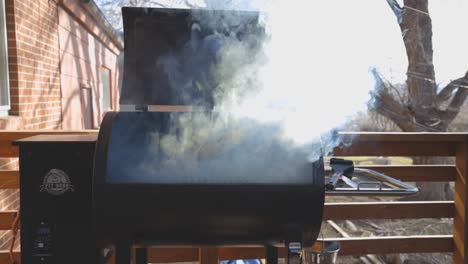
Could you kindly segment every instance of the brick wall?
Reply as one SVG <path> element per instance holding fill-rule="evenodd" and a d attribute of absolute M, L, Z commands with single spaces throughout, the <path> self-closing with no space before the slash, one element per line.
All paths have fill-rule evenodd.
<path fill-rule="evenodd" d="M 78 129 L 91 128 L 86 125 L 89 108 L 83 98 L 83 88 L 91 88 L 92 128 L 99 125 L 104 109 L 100 109 L 101 94 L 99 87 L 102 66 L 111 70 L 111 93 L 113 109 L 117 109 L 119 96 L 117 87 L 119 75 L 118 58 L 120 50 L 108 33 L 81 1 L 71 0 L 0 0 L 6 3 L 6 13 L 7 24 L 9 69 L 11 101 L 11 115 L 20 117 L 20 120 L 6 119 L 0 121 L 0 128 L 35 129 Z"/>
<path fill-rule="evenodd" d="M 58 31 L 57 3 L 52 0 L 6 0 L 7 26 L 10 79 L 11 109 L 10 113 L 21 117 L 23 129 L 54 129 L 61 128 L 62 121 L 60 75 L 60 65 Z"/>

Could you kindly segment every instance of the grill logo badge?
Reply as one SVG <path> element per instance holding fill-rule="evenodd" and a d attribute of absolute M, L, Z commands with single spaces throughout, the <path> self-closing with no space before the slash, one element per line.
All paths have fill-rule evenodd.
<path fill-rule="evenodd" d="M 41 186 L 40 192 L 46 192 L 52 195 L 57 195 L 55 196 L 61 195 L 68 191 L 73 192 L 74 192 L 74 186 L 72 185 L 69 177 L 64 171 L 56 169 L 51 169 L 45 176 L 43 180 L 43 184 Z"/>

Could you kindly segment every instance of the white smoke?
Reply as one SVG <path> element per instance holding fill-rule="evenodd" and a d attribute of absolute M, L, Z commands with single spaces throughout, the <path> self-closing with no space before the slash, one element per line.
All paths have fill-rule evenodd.
<path fill-rule="evenodd" d="M 266 2 L 258 1 L 206 1 L 204 7 L 213 9 L 260 10 L 267 35 L 261 49 L 252 49 L 255 39 L 236 40 L 235 35 L 215 34 L 205 37 L 201 43 L 190 43 L 189 48 L 197 47 L 195 55 L 170 54 L 159 59 L 156 65 L 167 65 L 166 71 L 169 80 L 174 80 L 173 87 L 190 87 L 194 85 L 199 89 L 213 94 L 215 114 L 196 113 L 188 117 L 173 117 L 169 134 L 154 133 L 149 143 L 154 159 L 145 157 L 138 166 L 139 173 L 130 172 L 126 175 L 115 169 L 116 178 L 128 180 L 132 177 L 144 178 L 148 175 L 158 175 L 169 182 L 185 180 L 189 177 L 192 182 L 203 182 L 219 174 L 218 182 L 284 182 L 286 176 L 295 183 L 305 183 L 311 175 L 303 170 L 308 162 L 313 161 L 332 150 L 339 142 L 330 133 L 360 111 L 364 110 L 374 83 L 368 68 L 388 64 L 402 47 L 398 26 L 384 1 L 367 0 L 362 4 L 371 10 L 378 8 L 389 12 L 366 12 L 353 1 L 301 1 L 297 0 Z M 204 47 L 214 47 L 219 47 L 216 53 L 216 65 L 197 77 L 176 70 L 205 52 Z M 393 48 L 389 43 L 397 43 Z M 253 51 L 259 52 L 254 57 Z"/>
<path fill-rule="evenodd" d="M 263 19 L 270 37 L 264 46 L 267 62 L 259 66 L 259 87 L 252 89 L 252 93 L 241 98 L 234 96 L 225 98 L 217 104 L 219 111 L 226 111 L 238 117 L 248 117 L 263 123 L 274 122 L 282 123 L 286 137 L 302 144 L 318 140 L 320 136 L 338 127 L 350 119 L 358 112 L 366 110 L 366 103 L 369 99 L 369 92 L 374 88 L 374 81 L 368 69 L 377 66 L 381 72 L 390 72 L 390 77 L 399 74 L 395 69 L 401 69 L 405 61 L 404 49 L 398 26 L 385 1 L 363 1 L 358 4 L 351 1 L 293 1 L 243 1 L 205 1 L 208 8 L 231 9 L 254 9 L 263 11 Z M 236 79 L 243 80 L 245 76 L 238 74 Z M 369 13 L 364 10 L 374 10 Z"/>

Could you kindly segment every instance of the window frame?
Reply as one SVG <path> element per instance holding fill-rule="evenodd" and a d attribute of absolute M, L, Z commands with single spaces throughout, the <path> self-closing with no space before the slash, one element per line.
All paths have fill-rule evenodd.
<path fill-rule="evenodd" d="M 81 83 L 79 93 L 80 91 L 80 100 L 82 112 L 83 124 L 83 128 L 86 129 L 90 129 L 86 127 L 85 117 L 86 113 L 86 109 L 84 107 L 86 98 L 84 98 L 83 93 L 85 90 L 89 92 L 89 98 L 87 98 L 89 101 L 89 105 L 91 113 L 90 119 L 91 125 L 91 129 L 93 128 L 99 128 L 99 125 L 96 125 L 95 121 L 94 102 L 94 90 L 91 84 L 87 85 L 88 84 L 82 84 Z"/>
<path fill-rule="evenodd" d="M 99 99 L 101 113 L 104 115 L 106 111 L 111 111 L 114 109 L 113 100 L 112 101 L 113 97 L 112 89 L 113 85 L 112 78 L 112 70 L 109 66 L 102 65 L 99 70 L 100 76 L 99 75 L 100 80 L 99 85 L 100 101 Z M 108 71 L 109 75 L 109 108 L 105 109 L 104 108 L 103 102 L 104 98 L 103 94 L 104 92 L 104 88 L 103 84 L 102 75 L 103 71 Z"/>
<path fill-rule="evenodd" d="M 8 112 L 11 108 L 10 92 L 9 81 L 8 53 L 7 33 L 6 14 L 5 1 L 0 1 L 0 95 L 4 94 L 6 97 L 6 102 L 0 101 L 0 116 L 4 116 L 8 115 Z"/>

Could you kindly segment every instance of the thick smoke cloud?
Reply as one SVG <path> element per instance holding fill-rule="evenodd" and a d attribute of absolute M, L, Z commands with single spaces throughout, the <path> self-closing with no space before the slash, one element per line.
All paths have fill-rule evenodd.
<path fill-rule="evenodd" d="M 364 109 L 373 85 L 368 69 L 373 63 L 365 53 L 374 53 L 373 49 L 376 42 L 366 43 L 360 40 L 363 35 L 372 33 L 371 29 L 363 30 L 364 20 L 350 21 L 343 11 L 329 11 L 339 7 L 332 4 L 321 4 L 329 10 L 301 9 L 300 1 L 284 1 L 271 5 L 263 5 L 264 12 L 260 20 L 265 31 L 247 30 L 248 34 L 242 34 L 238 27 L 233 28 L 227 25 L 239 19 L 235 12 L 232 17 L 204 16 L 191 26 L 191 37 L 183 49 L 160 56 L 155 63 L 163 69 L 171 85 L 186 102 L 205 107 L 210 111 L 202 111 L 184 115 L 172 115 L 169 128 L 166 132 L 152 131 L 145 144 L 151 150 L 137 165 L 138 174 L 133 170 L 127 173 L 115 171 L 116 179 L 134 181 L 150 181 L 155 174 L 161 180 L 171 183 L 180 181 L 205 182 L 209 179 L 223 183 L 249 182 L 258 183 L 291 181 L 301 183 L 310 182 L 310 170 L 304 169 L 339 143 L 331 132 L 358 111 Z M 231 6 L 221 6 L 208 2 L 206 6 L 218 9 L 241 9 L 238 3 L 231 2 Z M 355 8 L 341 0 L 341 8 Z M 205 29 L 208 24 L 217 28 L 208 33 Z M 328 12 L 325 17 L 321 12 Z"/>
<path fill-rule="evenodd" d="M 263 50 L 263 46 L 266 38 L 264 30 L 256 21 L 251 13 L 205 11 L 199 13 L 195 11 L 191 17 L 194 21 L 191 27 L 190 37 L 182 48 L 173 50 L 156 58 L 156 71 L 165 71 L 170 88 L 182 104 L 203 106 L 210 108 L 216 108 L 229 102 L 237 104 L 246 96 L 260 89 L 259 71 L 266 59 Z M 234 103 L 233 98 L 238 98 Z"/>
<path fill-rule="evenodd" d="M 147 179 L 156 174 L 159 183 L 175 183 L 179 182 L 194 183 L 238 184 L 242 183 L 265 184 L 286 184 L 290 183 L 299 184 L 311 183 L 311 168 L 307 161 L 308 148 L 301 146 L 296 146 L 291 140 L 285 139 L 279 126 L 274 124 L 260 125 L 253 120 L 211 116 L 199 113 L 192 115 L 182 115 L 178 117 L 173 117 L 168 134 L 153 133 L 152 143 L 153 147 L 150 156 L 158 157 L 157 162 L 143 162 L 138 168 L 136 175 L 148 175 Z"/>

